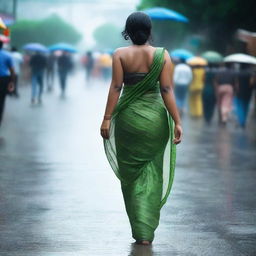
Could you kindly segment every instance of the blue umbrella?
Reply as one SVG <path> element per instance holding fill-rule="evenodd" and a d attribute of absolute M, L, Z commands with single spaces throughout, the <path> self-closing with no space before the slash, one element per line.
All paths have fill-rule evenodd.
<path fill-rule="evenodd" d="M 57 43 L 59 44 L 55 44 L 49 47 L 49 50 L 52 51 L 59 51 L 57 50 L 65 51 L 73 53 L 77 52 L 77 51 L 72 45 L 65 43 Z"/>
<path fill-rule="evenodd" d="M 29 43 L 23 46 L 23 48 L 24 50 L 29 51 L 44 52 L 48 52 L 48 49 L 43 45 L 39 43 Z"/>
<path fill-rule="evenodd" d="M 144 12 L 150 16 L 153 20 L 172 20 L 180 22 L 184 22 L 186 23 L 190 20 L 184 16 L 170 9 L 159 7 L 155 7 L 153 8 L 147 9 L 142 12 Z"/>
<path fill-rule="evenodd" d="M 171 57 L 176 58 L 180 58 L 181 60 L 181 58 L 186 60 L 194 56 L 191 52 L 185 49 L 178 49 L 174 50 L 170 53 Z"/>

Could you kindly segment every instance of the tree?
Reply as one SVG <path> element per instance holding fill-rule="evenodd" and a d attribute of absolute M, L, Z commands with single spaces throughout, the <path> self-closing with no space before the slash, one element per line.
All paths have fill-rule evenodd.
<path fill-rule="evenodd" d="M 12 44 L 18 47 L 22 47 L 24 44 L 32 42 L 38 42 L 43 44 L 47 46 L 60 42 L 65 42 L 75 44 L 81 39 L 81 36 L 77 30 L 72 26 L 64 21 L 57 15 L 53 15 L 45 19 L 36 21 L 30 20 L 21 20 L 14 24 L 11 28 L 11 34 Z"/>
<path fill-rule="evenodd" d="M 160 6 L 172 9 L 184 15 L 190 19 L 186 33 L 188 35 L 189 33 L 198 34 L 204 36 L 206 47 L 210 47 L 224 53 L 226 52 L 228 47 L 233 43 L 234 34 L 237 29 L 240 28 L 251 30 L 255 30 L 255 24 L 254 20 L 255 14 L 256 4 L 255 0 L 249 0 L 245 1 L 237 0 L 231 0 L 227 1 L 219 0 L 181 0 L 177 1 L 161 0 L 142 0 L 138 8 L 139 10 L 155 6 Z"/>
<path fill-rule="evenodd" d="M 123 39 L 121 34 L 122 30 L 121 27 L 118 27 L 113 24 L 109 23 L 106 23 L 96 28 L 93 33 L 94 38 L 96 42 L 97 47 L 100 48 L 109 48 L 114 49 L 118 47 L 123 46 L 125 43 Z"/>

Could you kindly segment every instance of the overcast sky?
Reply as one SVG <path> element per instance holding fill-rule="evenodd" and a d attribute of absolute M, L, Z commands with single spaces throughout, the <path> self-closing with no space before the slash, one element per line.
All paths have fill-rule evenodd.
<path fill-rule="evenodd" d="M 118 26 L 123 27 L 126 19 L 128 15 L 132 12 L 136 10 L 136 6 L 139 4 L 140 0 L 86 0 L 74 2 L 64 1 L 59 2 L 61 3 L 56 3 L 31 0 L 28 0 L 24 2 L 20 2 L 18 9 L 18 19 L 38 19 L 43 18 L 51 14 L 55 13 L 59 15 L 67 21 L 74 25 L 84 36 L 84 41 L 80 43 L 83 44 L 83 48 L 86 47 L 90 48 L 94 43 L 92 33 L 95 28 L 102 24 L 106 22 L 114 23 Z"/>

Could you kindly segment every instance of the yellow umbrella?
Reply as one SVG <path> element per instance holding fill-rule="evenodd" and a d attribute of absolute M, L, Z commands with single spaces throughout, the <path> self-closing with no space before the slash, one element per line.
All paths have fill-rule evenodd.
<path fill-rule="evenodd" d="M 195 57 L 189 58 L 187 61 L 188 64 L 192 66 L 206 66 L 208 64 L 206 60 L 203 58 L 197 56 Z"/>
<path fill-rule="evenodd" d="M 0 18 L 0 28 L 2 29 L 6 29 L 7 28 L 3 21 L 1 17 Z"/>

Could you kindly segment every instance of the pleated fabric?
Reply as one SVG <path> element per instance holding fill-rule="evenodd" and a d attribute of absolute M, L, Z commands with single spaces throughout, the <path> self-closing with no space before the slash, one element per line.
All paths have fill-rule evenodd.
<path fill-rule="evenodd" d="M 173 121 L 167 111 L 163 102 L 160 92 L 159 84 L 158 80 L 164 63 L 164 48 L 157 48 L 154 54 L 154 58 L 149 72 L 143 80 L 134 85 L 124 86 L 122 94 L 112 116 L 110 131 L 110 138 L 104 141 L 104 146 L 107 158 L 116 175 L 120 180 L 124 200 L 132 231 L 133 238 L 136 240 L 146 240 L 153 241 L 154 237 L 154 232 L 159 223 L 160 214 L 160 210 L 166 201 L 172 186 L 174 174 L 176 153 L 176 149 L 173 143 Z"/>

